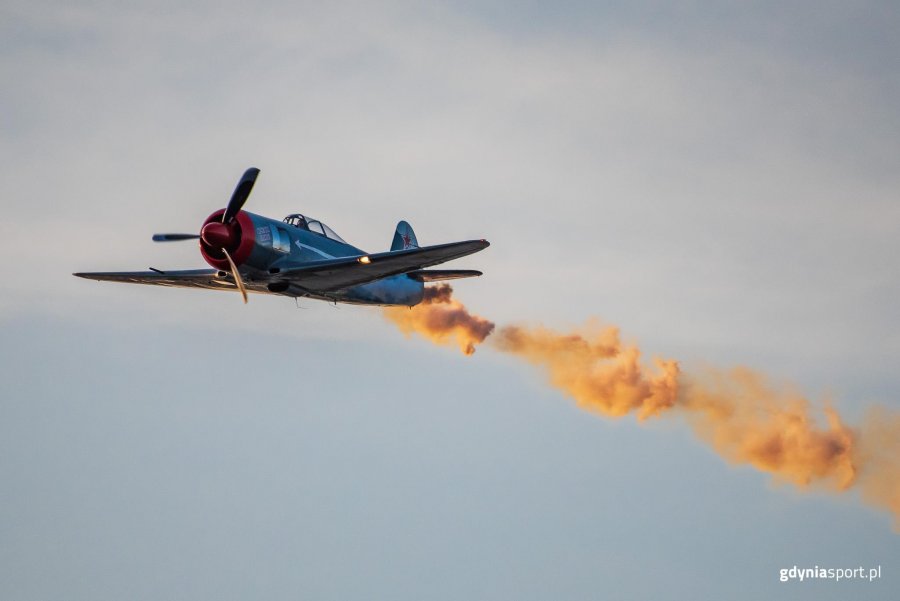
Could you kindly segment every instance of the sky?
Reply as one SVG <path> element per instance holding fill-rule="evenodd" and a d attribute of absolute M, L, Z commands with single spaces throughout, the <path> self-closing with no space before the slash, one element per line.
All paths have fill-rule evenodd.
<path fill-rule="evenodd" d="M 898 310 L 900 238 L 900 9 L 890 2 L 630 3 L 444 2 L 387 3 L 185 2 L 10 2 L 0 5 L 0 252 L 6 259 L 0 314 L 0 597 L 12 599 L 223 599 L 255 597 L 334 599 L 714 599 L 893 599 L 900 579 L 900 547 L 889 516 L 848 495 L 802 492 L 746 467 L 728 466 L 675 418 L 645 423 L 586 414 L 528 365 L 484 347 L 470 357 L 398 332 L 376 309 L 253 296 L 245 308 L 237 295 L 92 282 L 70 277 L 76 271 L 206 267 L 193 243 L 154 245 L 152 232 L 195 231 L 210 212 L 224 206 L 244 168 L 262 169 L 246 209 L 275 218 L 297 211 L 321 219 L 354 245 L 375 252 L 388 249 L 397 220 L 409 220 L 422 244 L 487 237 L 491 248 L 451 264 L 486 274 L 454 286 L 467 307 L 496 321 L 570 328 L 594 318 L 617 327 L 649 357 L 675 358 L 685 367 L 746 365 L 832 405 L 854 424 L 875 404 L 900 411 Z M 793 567 L 883 567 L 876 582 L 778 582 L 778 570 Z"/>

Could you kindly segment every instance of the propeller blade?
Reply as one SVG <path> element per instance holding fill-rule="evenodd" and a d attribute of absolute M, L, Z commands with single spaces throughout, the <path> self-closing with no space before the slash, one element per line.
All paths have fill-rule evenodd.
<path fill-rule="evenodd" d="M 222 247 L 222 250 L 230 266 L 232 275 L 239 290 L 243 298 L 244 305 L 248 303 L 248 296 L 241 276 L 234 262 L 226 249 Z"/>
<path fill-rule="evenodd" d="M 260 170 L 252 167 L 247 169 L 238 183 L 223 215 L 222 222 L 226 224 L 230 223 L 241 209 L 245 203 L 250 193 L 259 174 Z"/>
<path fill-rule="evenodd" d="M 154 234 L 152 238 L 154 242 L 167 242 L 188 240 L 195 239 L 199 239 L 201 235 L 195 234 L 171 233 L 164 233 L 162 234 Z"/>

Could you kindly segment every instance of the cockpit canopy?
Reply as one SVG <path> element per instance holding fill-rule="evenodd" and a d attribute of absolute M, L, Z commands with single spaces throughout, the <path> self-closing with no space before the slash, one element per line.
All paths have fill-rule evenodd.
<path fill-rule="evenodd" d="M 309 231 L 313 233 L 321 235 L 333 240 L 346 244 L 348 243 L 329 227 L 320 221 L 315 219 L 306 217 L 301 214 L 292 214 L 284 217 L 283 222 L 292 226 Z"/>

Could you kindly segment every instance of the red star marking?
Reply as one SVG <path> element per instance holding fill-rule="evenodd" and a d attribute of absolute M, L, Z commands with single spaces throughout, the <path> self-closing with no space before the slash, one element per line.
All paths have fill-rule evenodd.
<path fill-rule="evenodd" d="M 408 233 L 406 233 L 401 235 L 404 245 L 404 247 L 410 247 L 411 245 L 411 238 Z"/>

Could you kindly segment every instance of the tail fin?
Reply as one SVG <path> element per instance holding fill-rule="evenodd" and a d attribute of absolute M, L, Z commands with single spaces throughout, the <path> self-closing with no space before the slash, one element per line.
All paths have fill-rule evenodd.
<path fill-rule="evenodd" d="M 414 248 L 418 248 L 417 240 L 414 232 L 411 226 L 405 221 L 400 221 L 397 226 L 393 239 L 390 251 L 403 250 Z"/>

